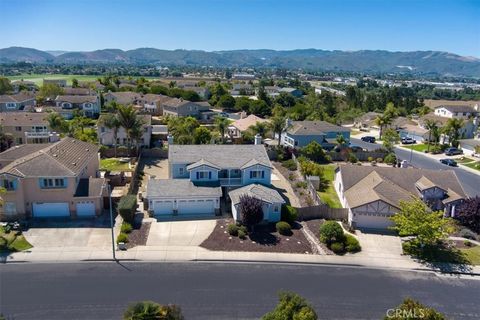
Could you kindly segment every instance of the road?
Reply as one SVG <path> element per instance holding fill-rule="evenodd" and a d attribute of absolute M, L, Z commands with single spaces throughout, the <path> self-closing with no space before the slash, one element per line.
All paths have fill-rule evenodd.
<path fill-rule="evenodd" d="M 411 152 L 403 148 L 396 147 L 395 152 L 398 158 L 409 161 L 413 166 L 421 168 L 437 170 L 442 170 L 449 169 L 454 170 L 466 193 L 470 196 L 480 195 L 480 175 L 475 174 L 460 167 L 449 167 L 440 163 L 439 161 L 435 160 L 414 152 Z M 375 144 L 367 143 L 355 138 L 351 138 L 352 145 L 356 145 L 369 150 L 374 150 L 382 146 L 379 144 Z"/>
<path fill-rule="evenodd" d="M 121 314 L 128 304 L 135 301 L 150 300 L 162 303 L 172 303 L 180 305 L 187 319 L 257 319 L 273 308 L 277 301 L 276 293 L 282 290 L 292 290 L 307 298 L 313 305 L 321 319 L 382 319 L 387 309 L 394 307 L 406 296 L 410 296 L 445 313 L 450 319 L 480 319 L 480 306 L 477 301 L 480 288 L 480 279 L 465 279 L 418 272 L 374 270 L 345 267 L 257 264 L 186 263 L 182 264 L 126 262 L 122 265 L 111 262 L 104 263 L 38 264 L 8 264 L 0 266 L 0 307 L 7 319 L 21 320 L 26 319 L 47 320 L 64 319 L 121 319 Z"/>

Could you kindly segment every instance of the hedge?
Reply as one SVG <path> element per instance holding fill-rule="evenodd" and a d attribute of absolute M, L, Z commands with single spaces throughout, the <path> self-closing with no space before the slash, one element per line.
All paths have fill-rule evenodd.
<path fill-rule="evenodd" d="M 137 199 L 136 195 L 127 195 L 122 197 L 117 206 L 117 211 L 123 219 L 125 221 L 131 224 L 134 222 L 134 219 L 137 207 Z"/>

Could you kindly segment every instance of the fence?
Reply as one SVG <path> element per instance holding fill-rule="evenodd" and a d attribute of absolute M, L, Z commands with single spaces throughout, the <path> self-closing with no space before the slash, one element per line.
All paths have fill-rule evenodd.
<path fill-rule="evenodd" d="M 331 208 L 324 204 L 320 204 L 314 206 L 297 208 L 298 212 L 298 217 L 300 221 L 323 218 L 325 219 L 342 220 L 348 220 L 348 209 L 344 208 Z"/>
<path fill-rule="evenodd" d="M 168 150 L 164 149 L 156 148 L 152 148 L 150 149 L 142 149 L 142 151 L 141 153 L 143 157 L 160 158 L 164 159 L 168 158 Z"/>
<path fill-rule="evenodd" d="M 374 160 L 378 158 L 382 158 L 383 159 L 387 154 L 387 152 L 379 151 L 361 151 L 352 153 L 360 161 L 368 161 L 369 156 L 370 157 Z M 347 161 L 348 159 L 349 153 L 343 152 L 338 152 L 332 151 L 327 153 L 330 157 L 331 157 L 332 161 Z"/>
<path fill-rule="evenodd" d="M 132 173 L 132 179 L 130 184 L 128 188 L 128 194 L 136 194 L 138 191 L 139 181 L 141 178 L 139 175 L 140 168 L 141 164 L 142 152 L 140 152 L 140 154 L 137 160 L 135 165 L 135 169 Z M 143 167 L 142 170 L 143 172 Z"/>

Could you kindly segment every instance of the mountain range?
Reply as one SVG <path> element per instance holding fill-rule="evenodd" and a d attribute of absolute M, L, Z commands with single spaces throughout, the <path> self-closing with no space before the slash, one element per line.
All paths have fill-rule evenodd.
<path fill-rule="evenodd" d="M 446 52 L 432 51 L 394 52 L 379 50 L 342 51 L 336 50 L 331 51 L 318 49 L 272 50 L 261 49 L 257 50 L 204 51 L 198 50 L 164 50 L 152 48 L 140 48 L 132 50 L 108 49 L 85 52 L 41 51 L 36 49 L 20 47 L 0 48 L 0 63 L 28 62 L 42 64 L 152 64 L 168 66 L 204 66 L 227 67 L 258 67 L 296 69 L 319 71 L 343 71 L 373 73 L 388 73 L 407 72 L 419 74 L 430 74 L 444 76 L 459 76 L 480 78 L 480 59 L 473 57 L 468 57 Z"/>

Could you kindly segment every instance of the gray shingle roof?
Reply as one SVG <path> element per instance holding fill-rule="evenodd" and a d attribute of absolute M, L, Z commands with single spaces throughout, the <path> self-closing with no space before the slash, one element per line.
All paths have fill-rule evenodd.
<path fill-rule="evenodd" d="M 23 144 L 18 146 L 14 146 L 1 153 L 0 154 L 0 161 L 5 162 L 10 161 L 8 162 L 13 162 L 13 161 L 45 148 L 50 146 L 53 144 Z"/>
<path fill-rule="evenodd" d="M 324 121 L 293 121 L 291 127 L 287 130 L 289 134 L 298 135 L 322 135 L 328 132 L 349 132 L 351 129 L 332 124 Z"/>
<path fill-rule="evenodd" d="M 83 103 L 96 103 L 97 101 L 97 96 L 87 95 L 60 95 L 56 97 L 55 101 L 58 102 L 67 102 L 76 104 Z"/>
<path fill-rule="evenodd" d="M 24 92 L 21 92 L 17 94 L 5 95 L 0 95 L 0 103 L 17 102 L 22 102 L 30 100 L 35 99 L 35 96 L 33 94 Z"/>
<path fill-rule="evenodd" d="M 48 121 L 45 119 L 48 117 L 48 113 L 21 112 L 2 112 L 0 115 L 0 125 L 5 126 L 20 126 L 43 125 L 48 125 Z"/>
<path fill-rule="evenodd" d="M 473 113 L 477 112 L 474 108 L 468 105 L 441 105 L 436 108 L 436 109 L 440 108 L 444 108 L 451 112 L 466 112 Z"/>
<path fill-rule="evenodd" d="M 265 149 L 264 145 L 169 145 L 169 162 L 173 164 L 191 164 L 199 161 L 203 159 L 222 168 L 239 168 L 247 164 L 253 159 L 257 160 L 260 164 L 271 167 L 271 164 Z"/>
<path fill-rule="evenodd" d="M 229 196 L 231 200 L 234 205 L 239 204 L 241 195 L 247 195 L 251 196 L 268 203 L 285 203 L 285 201 L 277 191 L 275 190 L 259 184 L 252 184 L 233 190 L 229 192 Z"/>
<path fill-rule="evenodd" d="M 213 187 L 195 186 L 190 180 L 186 179 L 149 179 L 147 185 L 147 198 L 160 197 L 170 198 L 173 197 L 205 197 L 203 196 L 221 197 L 222 195 L 221 187 Z"/>
<path fill-rule="evenodd" d="M 204 159 L 201 159 L 201 160 L 192 164 L 188 166 L 187 165 L 187 170 L 191 170 L 195 168 L 199 167 L 203 165 L 208 166 L 212 168 L 220 170 L 221 168 L 214 164 Z"/>

